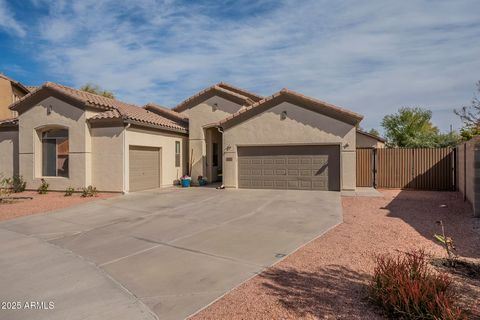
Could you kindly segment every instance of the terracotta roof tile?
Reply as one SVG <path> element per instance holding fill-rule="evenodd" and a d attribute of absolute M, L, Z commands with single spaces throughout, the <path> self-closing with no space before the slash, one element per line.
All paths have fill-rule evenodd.
<path fill-rule="evenodd" d="M 222 82 L 212 86 L 205 89 L 186 99 L 176 106 L 173 110 L 177 112 L 180 112 L 189 108 L 201 102 L 203 97 L 217 93 L 221 96 L 230 98 L 244 105 L 249 105 L 253 103 L 259 99 L 254 99 L 241 93 L 241 91 L 246 92 L 242 89 L 235 88 L 230 86 L 231 90 L 227 89 L 228 85 Z M 248 95 L 252 95 L 250 92 Z"/>
<path fill-rule="evenodd" d="M 246 90 L 232 85 L 224 82 L 221 82 L 216 85 L 230 91 L 238 93 L 251 99 L 256 102 L 257 102 L 263 99 L 264 97 L 251 92 Z"/>
<path fill-rule="evenodd" d="M 9 118 L 11 119 L 6 119 L 0 120 L 0 127 L 13 126 L 17 126 L 18 124 L 18 118 Z"/>
<path fill-rule="evenodd" d="M 168 129 L 173 129 L 176 131 L 187 132 L 188 128 L 184 123 L 176 122 L 132 104 L 121 102 L 121 101 L 86 92 L 51 82 L 47 82 L 40 87 L 28 94 L 18 101 L 10 106 L 10 109 L 14 109 L 26 100 L 35 95 L 39 92 L 45 89 L 50 89 L 69 97 L 82 103 L 86 106 L 105 111 L 90 118 L 89 120 L 111 119 L 120 118 L 125 120 L 129 119 L 143 123 L 164 127 Z"/>
<path fill-rule="evenodd" d="M 219 125 L 223 125 L 245 113 L 279 97 L 283 96 L 288 97 L 292 97 L 298 100 L 316 107 L 319 111 L 323 110 L 333 114 L 336 113 L 345 117 L 352 119 L 352 121 L 357 123 L 363 119 L 363 116 L 359 114 L 323 101 L 313 98 L 307 96 L 297 92 L 284 88 L 278 92 L 259 101 L 253 104 L 246 106 L 235 113 L 222 120 L 217 123 Z"/>
<path fill-rule="evenodd" d="M 179 113 L 169 108 L 153 103 L 149 103 L 142 107 L 147 110 L 151 111 L 160 115 L 171 119 L 177 121 L 181 121 L 185 122 L 188 121 L 188 116 L 185 114 Z"/>

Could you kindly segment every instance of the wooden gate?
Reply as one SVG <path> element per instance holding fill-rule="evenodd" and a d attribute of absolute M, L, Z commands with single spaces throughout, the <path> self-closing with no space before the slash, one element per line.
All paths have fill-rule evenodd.
<path fill-rule="evenodd" d="M 356 149 L 356 185 L 359 187 L 374 187 L 374 155 L 375 149 L 368 148 L 366 149 Z"/>
<path fill-rule="evenodd" d="M 379 188 L 406 188 L 428 190 L 455 190 L 455 150 L 451 148 L 423 149 L 397 148 L 391 149 L 357 149 L 357 185 L 362 187 L 373 186 Z"/>

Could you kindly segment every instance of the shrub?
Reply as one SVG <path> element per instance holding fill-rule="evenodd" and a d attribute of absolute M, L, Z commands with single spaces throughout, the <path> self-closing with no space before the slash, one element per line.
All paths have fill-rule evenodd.
<path fill-rule="evenodd" d="M 84 197 L 92 197 L 97 196 L 98 192 L 96 188 L 90 185 L 86 188 L 82 188 L 82 192 L 81 196 Z"/>
<path fill-rule="evenodd" d="M 48 191 L 49 185 L 42 177 L 41 181 L 41 185 L 40 185 L 37 190 L 39 194 L 46 194 Z"/>
<path fill-rule="evenodd" d="M 12 191 L 10 186 L 11 184 L 11 178 L 7 178 L 0 174 L 0 201 L 1 203 L 3 197 L 9 197 Z"/>
<path fill-rule="evenodd" d="M 23 176 L 19 175 L 14 175 L 12 178 L 11 183 L 11 187 L 14 193 L 17 193 L 25 191 L 26 185 L 26 181 L 24 181 Z"/>
<path fill-rule="evenodd" d="M 65 191 L 64 197 L 65 196 L 72 196 L 73 192 L 74 194 L 75 189 L 72 187 L 68 187 Z"/>
<path fill-rule="evenodd" d="M 453 305 L 455 295 L 451 287 L 452 281 L 446 274 L 433 272 L 424 251 L 418 250 L 396 256 L 384 255 L 377 256 L 374 274 L 369 286 L 370 298 L 392 316 L 397 318 L 412 319 L 442 319 L 447 320 L 466 319 L 460 308 Z"/>

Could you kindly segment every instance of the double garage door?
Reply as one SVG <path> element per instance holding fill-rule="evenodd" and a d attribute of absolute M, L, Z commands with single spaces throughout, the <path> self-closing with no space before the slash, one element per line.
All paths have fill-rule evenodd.
<path fill-rule="evenodd" d="M 339 146 L 270 146 L 238 147 L 238 188 L 281 189 L 329 190 L 334 191 L 340 191 L 340 157 Z"/>
<path fill-rule="evenodd" d="M 161 183 L 160 169 L 161 167 L 161 157 L 160 148 L 135 146 L 130 146 L 129 153 L 129 191 L 137 191 L 156 188 L 160 187 Z"/>

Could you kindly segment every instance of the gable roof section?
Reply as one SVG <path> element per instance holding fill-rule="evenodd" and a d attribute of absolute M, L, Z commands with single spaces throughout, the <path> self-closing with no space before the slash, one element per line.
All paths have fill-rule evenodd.
<path fill-rule="evenodd" d="M 361 134 L 376 140 L 384 143 L 386 142 L 386 139 L 383 138 L 369 133 L 359 129 L 357 129 L 357 133 Z"/>
<path fill-rule="evenodd" d="M 249 105 L 256 102 L 260 97 L 246 91 L 226 84 L 222 82 L 207 88 L 190 97 L 179 104 L 173 110 L 177 112 L 181 112 L 194 106 L 199 104 L 204 101 L 216 95 L 240 105 Z"/>
<path fill-rule="evenodd" d="M 285 88 L 280 91 L 253 104 L 245 107 L 219 122 L 217 124 L 227 129 L 228 128 L 240 123 L 249 118 L 265 111 L 283 102 L 288 102 L 308 109 L 330 117 L 353 125 L 358 124 L 363 118 L 363 116 L 359 114 L 323 101 L 312 98 Z"/>
<path fill-rule="evenodd" d="M 160 127 L 164 129 L 186 133 L 189 130 L 185 124 L 171 120 L 132 104 L 125 103 L 120 101 L 61 85 L 50 82 L 47 82 L 18 101 L 12 104 L 9 108 L 13 110 L 24 110 L 50 96 L 54 96 L 73 105 L 81 107 L 88 107 L 104 111 L 88 119 L 90 121 L 113 119 L 120 119 L 125 122 L 134 122 L 139 125 L 145 124 L 146 125 Z"/>
<path fill-rule="evenodd" d="M 224 82 L 220 82 L 219 84 L 216 84 L 220 87 L 225 89 L 239 94 L 249 98 L 255 102 L 257 102 L 263 99 L 264 97 L 248 91 L 243 89 Z"/>
<path fill-rule="evenodd" d="M 179 113 L 169 108 L 153 103 L 147 103 L 143 108 L 149 111 L 159 114 L 159 115 L 174 121 L 188 122 L 188 116 L 184 114 Z"/>

